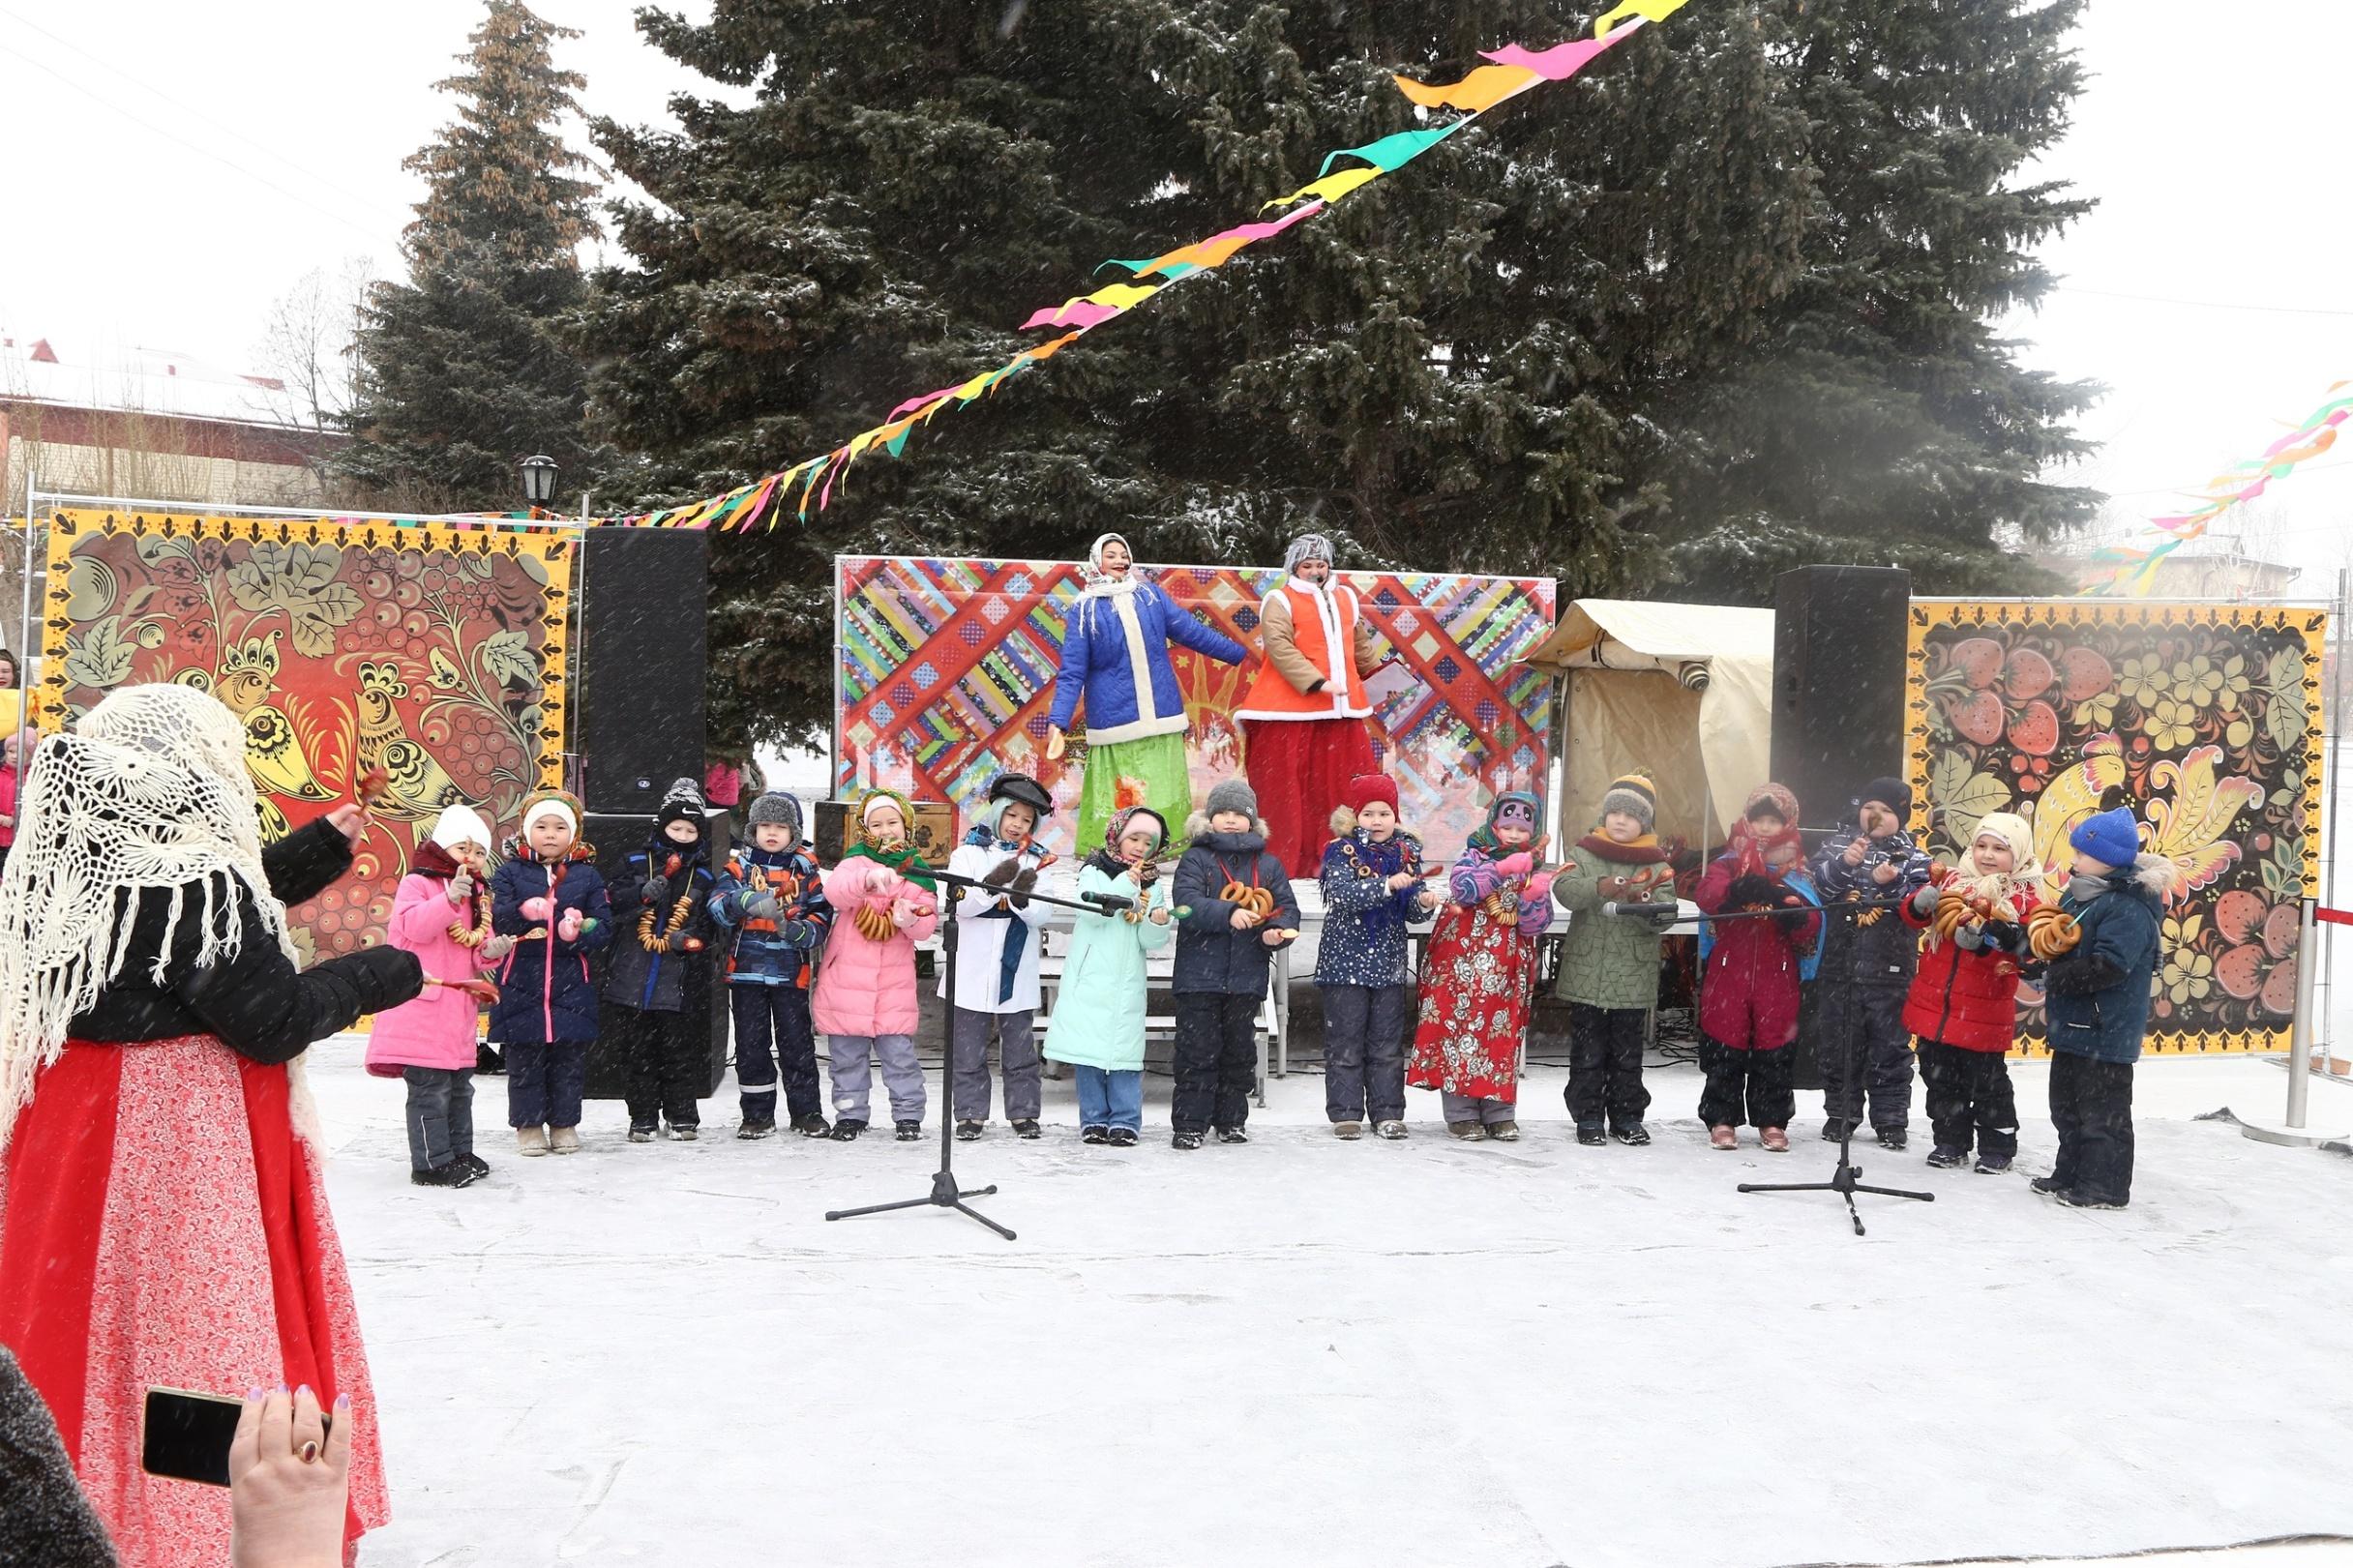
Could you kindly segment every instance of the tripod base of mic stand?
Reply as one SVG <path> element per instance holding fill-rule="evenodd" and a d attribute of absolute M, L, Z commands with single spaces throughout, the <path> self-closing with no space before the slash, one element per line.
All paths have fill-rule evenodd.
<path fill-rule="evenodd" d="M 1921 1201 L 1934 1201 L 1935 1194 L 1865 1185 L 1860 1181 L 1862 1170 L 1850 1161 L 1848 1144 L 1841 1143 L 1840 1163 L 1832 1179 L 1826 1182 L 1768 1184 L 1741 1183 L 1736 1190 L 1742 1194 L 1773 1192 L 1835 1192 L 1845 1198 L 1855 1233 L 1860 1236 L 1866 1233 L 1854 1199 L 1857 1193 Z"/>
<path fill-rule="evenodd" d="M 983 1215 L 965 1202 L 965 1198 L 996 1195 L 998 1189 L 994 1184 L 980 1189 L 960 1191 L 951 1172 L 943 1169 L 935 1173 L 931 1194 L 924 1198 L 827 1212 L 824 1217 L 829 1222 L 880 1213 L 900 1211 L 926 1206 L 935 1206 L 954 1210 L 982 1225 L 1008 1240 L 1017 1239 L 1015 1232 Z"/>

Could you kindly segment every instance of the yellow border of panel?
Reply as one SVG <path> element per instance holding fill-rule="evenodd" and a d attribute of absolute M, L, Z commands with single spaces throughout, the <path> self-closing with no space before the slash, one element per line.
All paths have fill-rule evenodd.
<path fill-rule="evenodd" d="M 1930 769 L 1924 652 L 1929 632 L 1945 627 L 1964 631 L 2036 623 L 2060 626 L 2191 628 L 2216 626 L 2251 627 L 2299 633 L 2305 646 L 2306 738 L 2304 804 L 2310 829 L 2305 834 L 2304 887 L 2306 897 L 2318 896 L 2321 852 L 2320 828 L 2326 746 L 2321 699 L 2322 663 L 2330 614 L 2325 608 L 2068 599 L 1984 602 L 1950 599 L 1916 599 L 1908 606 L 1906 650 L 1907 771 L 1915 798 L 1915 832 L 1925 832 Z M 2283 1050 L 2290 1045 L 2288 1025 L 2272 1030 L 2225 1033 L 2151 1030 L 2144 1045 L 2150 1052 L 2182 1054 Z M 2045 1055 L 2049 1049 L 2040 1041 L 2020 1042 L 2013 1054 Z"/>
<path fill-rule="evenodd" d="M 537 764 L 541 787 L 561 787 L 569 710 L 565 649 L 577 535 L 499 527 L 471 528 L 439 523 L 246 517 L 72 509 L 56 511 L 47 523 L 48 614 L 43 618 L 44 694 L 36 705 L 36 722 L 45 732 L 59 729 L 64 720 L 64 657 L 71 625 L 63 613 L 68 599 L 67 571 L 74 546 L 85 538 L 154 537 L 232 542 L 330 545 L 340 547 L 433 549 L 459 554 L 538 559 L 549 579 L 540 674 L 542 718 Z"/>

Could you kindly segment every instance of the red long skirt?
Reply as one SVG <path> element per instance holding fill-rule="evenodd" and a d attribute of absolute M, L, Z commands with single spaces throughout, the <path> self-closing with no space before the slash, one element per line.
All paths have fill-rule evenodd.
<path fill-rule="evenodd" d="M 1298 721 L 1242 720 L 1245 742 L 1245 769 L 1268 830 L 1267 846 L 1295 880 L 1319 876 L 1324 850 L 1332 838 L 1329 819 L 1353 778 L 1375 771 L 1376 757 L 1364 719 L 1323 719 Z"/>
<path fill-rule="evenodd" d="M 50 1408 L 80 1482 L 129 1568 L 215 1568 L 228 1561 L 230 1520 L 227 1490 L 144 1475 L 139 1465 L 144 1391 L 157 1385 L 241 1398 L 253 1386 L 309 1385 L 324 1405 L 348 1393 L 356 1410 L 346 1541 L 388 1518 L 376 1420 L 351 1293 L 313 1149 L 292 1129 L 287 1068 L 252 1063 L 211 1037 L 126 1046 L 74 1042 L 42 1074 L 0 1160 L 0 1335 Z"/>

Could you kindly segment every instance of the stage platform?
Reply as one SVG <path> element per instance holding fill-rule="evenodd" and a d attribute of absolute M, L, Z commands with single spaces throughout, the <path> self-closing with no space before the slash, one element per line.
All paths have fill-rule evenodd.
<path fill-rule="evenodd" d="M 2203 1110 L 2278 1110 L 2280 1070 L 2256 1059 L 2151 1061 L 2140 1074 L 2140 1179 L 2128 1212 L 2066 1212 L 2025 1190 L 2051 1155 L 2040 1067 L 2019 1070 L 2028 1121 L 2019 1175 L 1927 1171 L 1924 1123 L 1908 1156 L 1861 1155 L 1867 1178 L 1935 1190 L 1934 1205 L 1865 1200 L 1862 1240 L 1829 1195 L 1736 1196 L 1736 1181 L 1818 1179 L 1832 1162 L 1809 1115 L 1793 1155 L 1707 1150 L 1688 1069 L 1654 1073 L 1653 1146 L 1578 1148 L 1563 1124 L 1558 1069 L 1533 1074 L 1520 1144 L 1453 1145 L 1417 1091 L 1407 1143 L 1331 1139 L 1313 1073 L 1279 1081 L 1247 1147 L 1168 1148 L 1166 1079 L 1147 1079 L 1147 1142 L 1128 1152 L 1079 1144 L 1068 1082 L 1048 1085 L 1048 1139 L 1023 1144 L 1000 1126 L 958 1156 L 1016 1243 L 938 1210 L 826 1224 L 825 1209 L 921 1195 L 937 1144 L 736 1142 L 731 1089 L 706 1103 L 707 1141 L 627 1145 L 618 1105 L 592 1104 L 581 1155 L 523 1162 L 508 1152 L 501 1080 L 482 1080 L 478 1122 L 493 1178 L 462 1193 L 407 1185 L 400 1084 L 365 1078 L 351 1039 L 314 1051 L 313 1075 L 336 1154 L 329 1177 L 382 1402 L 396 1521 L 362 1552 L 365 1568 L 632 1564 L 1396 1564 L 1683 1568 L 2095 1555 L 2352 1531 L 2353 1157 L 2254 1143 Z M 2349 1559 L 2340 1546 L 2229 1553 L 2253 1568 L 2318 1568 Z M 2324 1084 L 2313 1102 L 2353 1121 L 2353 1090 Z"/>

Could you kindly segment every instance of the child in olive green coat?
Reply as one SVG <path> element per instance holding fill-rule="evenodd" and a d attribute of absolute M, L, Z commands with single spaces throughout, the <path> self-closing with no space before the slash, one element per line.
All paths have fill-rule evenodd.
<path fill-rule="evenodd" d="M 1651 1139 L 1642 1120 L 1652 1098 L 1641 1080 L 1650 1012 L 1655 1006 L 1661 935 L 1676 918 L 1677 901 L 1670 865 L 1653 833 L 1656 792 L 1650 779 L 1636 772 L 1615 779 L 1602 800 L 1599 825 L 1572 846 L 1552 884 L 1553 899 L 1571 915 L 1559 976 L 1558 995 L 1570 1004 L 1571 1074 L 1564 1096 L 1581 1144 L 1601 1145 L 1606 1131 L 1626 1145 L 1647 1144 Z M 1603 903 L 1647 905 L 1642 913 L 1604 914 Z"/>

